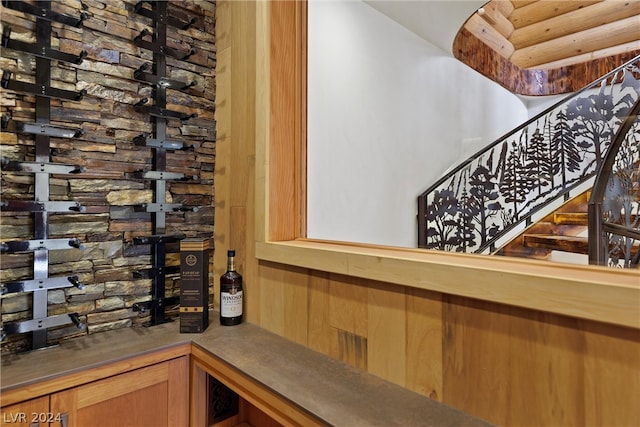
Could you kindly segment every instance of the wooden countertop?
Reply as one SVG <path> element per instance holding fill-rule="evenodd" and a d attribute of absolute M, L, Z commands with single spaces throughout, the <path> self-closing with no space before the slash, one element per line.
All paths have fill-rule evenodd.
<path fill-rule="evenodd" d="M 65 376 L 80 373 L 90 369 L 101 368 L 110 364 L 125 361 L 134 357 L 143 356 L 150 358 L 155 354 L 169 349 L 170 356 L 162 355 L 164 359 L 190 353 L 191 340 L 192 336 L 178 333 L 178 322 L 172 322 L 152 327 L 132 327 L 89 335 L 64 342 L 56 346 L 13 355 L 3 355 L 1 361 L 1 385 L 0 392 L 3 396 L 2 405 L 6 404 L 4 397 L 8 391 L 58 379 Z M 136 369 L 137 365 L 130 368 Z"/>
<path fill-rule="evenodd" d="M 1 392 L 3 405 L 53 392 L 57 386 L 71 387 L 76 385 L 78 374 L 82 373 L 85 382 L 88 369 L 95 373 L 94 379 L 119 373 L 108 370 L 117 361 L 121 371 L 123 362 L 132 361 L 126 370 L 137 369 L 138 365 L 156 363 L 168 358 L 191 354 L 192 346 L 223 361 L 271 391 L 330 425 L 359 426 L 379 425 L 420 426 L 490 426 L 486 422 L 317 352 L 253 325 L 246 323 L 231 327 L 219 326 L 217 313 L 212 313 L 210 327 L 203 334 L 180 334 L 178 321 L 146 328 L 138 327 L 105 332 L 75 339 L 54 347 L 2 358 Z"/>

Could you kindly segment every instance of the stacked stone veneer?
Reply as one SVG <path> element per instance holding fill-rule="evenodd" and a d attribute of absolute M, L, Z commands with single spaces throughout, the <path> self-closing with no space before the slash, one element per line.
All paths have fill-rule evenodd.
<path fill-rule="evenodd" d="M 103 0 L 59 0 L 51 3 L 54 11 L 77 17 L 83 12 L 89 15 L 80 29 L 53 23 L 52 47 L 75 55 L 86 49 L 88 55 L 80 65 L 51 61 L 52 86 L 73 91 L 87 90 L 87 95 L 79 102 L 51 99 L 51 123 L 67 127 L 81 127 L 85 133 L 78 139 L 51 139 L 51 162 L 83 166 L 87 170 L 82 174 L 51 176 L 49 200 L 74 200 L 87 209 L 81 213 L 50 214 L 49 238 L 80 238 L 85 248 L 50 251 L 49 277 L 78 274 L 86 289 L 70 288 L 48 291 L 48 315 L 77 312 L 88 327 L 80 332 L 72 325 L 49 330 L 48 340 L 51 344 L 77 336 L 144 323 L 150 318 L 132 310 L 133 303 L 151 299 L 151 279 L 134 279 L 133 271 L 151 266 L 150 246 L 133 246 L 132 237 L 152 234 L 151 214 L 134 212 L 133 205 L 154 201 L 152 182 L 132 178 L 132 171 L 153 170 L 151 148 L 133 145 L 133 137 L 153 130 L 151 117 L 134 111 L 133 105 L 144 97 L 153 98 L 151 84 L 134 80 L 132 72 L 145 62 L 153 63 L 153 53 L 134 45 L 133 40 L 144 28 L 153 29 L 151 20 L 134 12 L 135 1 Z M 197 84 L 186 92 L 167 91 L 167 109 L 198 114 L 198 118 L 184 122 L 168 120 L 168 139 L 181 141 L 195 149 L 167 153 L 167 170 L 197 177 L 191 181 L 167 182 L 167 202 L 198 208 L 195 212 L 167 213 L 167 233 L 183 233 L 190 237 L 211 237 L 213 233 L 213 174 L 215 155 L 214 99 L 215 95 L 215 1 L 182 1 L 169 2 L 170 13 L 185 20 L 196 17 L 198 21 L 188 30 L 169 29 L 170 46 L 187 51 L 192 46 L 198 51 L 184 62 L 167 57 L 167 77 Z M 2 113 L 8 113 L 16 120 L 35 123 L 35 96 L 3 89 L 0 104 Z M 1 241 L 33 239 L 33 222 L 31 213 L 2 212 L 0 219 Z M 3 131 L 1 135 L 1 155 L 9 160 L 34 161 L 34 136 Z M 0 60 L 0 69 L 13 72 L 13 78 L 34 83 L 35 56 L 3 48 Z M 2 171 L 2 199 L 34 200 L 34 175 Z M 35 22 L 33 17 L 0 6 L 1 25 L 11 25 L 11 38 L 35 44 Z M 1 258 L 0 281 L 7 281 L 33 278 L 31 253 L 5 254 Z M 31 293 L 2 296 L 2 322 L 31 319 Z M 8 336 L 2 344 L 3 354 L 30 348 L 30 334 Z M 167 296 L 179 294 L 179 275 L 168 275 Z M 179 264 L 178 246 L 167 245 L 167 265 Z"/>

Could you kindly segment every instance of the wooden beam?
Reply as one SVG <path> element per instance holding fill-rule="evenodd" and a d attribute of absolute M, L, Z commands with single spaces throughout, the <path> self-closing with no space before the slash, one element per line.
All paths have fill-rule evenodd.
<path fill-rule="evenodd" d="M 569 57 L 605 49 L 615 45 L 620 45 L 638 40 L 638 18 L 635 16 L 569 35 L 514 51 L 510 59 L 516 65 L 522 68 L 530 68 Z M 604 38 L 603 34 L 608 34 Z"/>
<path fill-rule="evenodd" d="M 516 29 L 549 19 L 555 16 L 570 12 L 602 1 L 604 0 L 591 0 L 569 1 L 565 0 L 555 1 L 544 1 L 527 2 L 526 5 L 519 1 L 512 1 L 515 8 L 509 18 Z M 624 3 L 617 1 L 618 5 Z"/>
<path fill-rule="evenodd" d="M 534 3 L 536 3 L 539 1 L 537 0 L 512 0 L 511 2 L 513 6 L 514 9 L 516 9 L 524 7 Z"/>
<path fill-rule="evenodd" d="M 506 17 L 510 16 L 514 9 L 513 3 L 509 0 L 491 0 L 491 3 L 495 5 L 496 7 L 500 12 L 500 13 Z"/>
<path fill-rule="evenodd" d="M 603 26 L 619 20 L 635 16 L 636 22 L 636 37 L 640 39 L 640 19 L 636 16 L 640 14 L 640 1 L 621 2 L 617 1 L 606 1 L 582 8 L 523 27 L 515 29 L 508 38 L 516 50 L 593 28 L 593 32 L 583 33 L 593 38 L 608 39 L 610 35 Z"/>
<path fill-rule="evenodd" d="M 493 50 L 505 58 L 509 58 L 513 55 L 514 51 L 513 45 L 495 28 L 476 13 L 469 18 L 464 28 Z"/>
<path fill-rule="evenodd" d="M 636 41 L 590 52 L 583 54 L 565 58 L 559 60 L 536 65 L 536 68 L 546 70 L 557 69 L 574 66 L 578 64 L 583 64 L 595 61 L 596 60 L 605 60 L 618 56 L 633 57 L 640 54 L 640 42 Z M 592 76 L 591 82 L 593 80 L 598 76 Z"/>
<path fill-rule="evenodd" d="M 508 39 L 514 30 L 512 23 L 508 20 L 507 16 L 502 12 L 500 4 L 504 4 L 504 0 L 493 0 L 477 10 L 477 14 L 481 17 L 497 30 L 502 36 Z"/>

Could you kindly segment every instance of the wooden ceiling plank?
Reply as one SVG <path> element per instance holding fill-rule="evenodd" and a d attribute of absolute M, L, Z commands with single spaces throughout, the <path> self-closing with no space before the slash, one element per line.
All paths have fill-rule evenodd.
<path fill-rule="evenodd" d="M 519 2 L 513 1 L 515 8 L 509 17 L 510 20 L 516 29 L 549 19 L 555 16 L 564 14 L 605 0 L 563 0 L 549 1 L 545 0 L 543 1 L 530 2 L 529 4 L 518 7 Z"/>
<path fill-rule="evenodd" d="M 640 42 L 636 41 L 618 45 L 575 56 L 565 58 L 555 61 L 537 65 L 535 68 L 548 70 L 561 68 L 589 62 L 600 59 L 610 58 L 617 55 L 621 55 L 627 53 L 631 53 L 640 54 Z"/>
<path fill-rule="evenodd" d="M 523 27 L 514 30 L 508 38 L 516 50 L 533 45 L 596 27 L 640 14 L 640 1 L 633 1 L 623 2 L 615 0 L 609 0 L 585 7 Z M 636 17 L 637 21 L 636 25 L 640 39 L 640 17 Z M 607 34 L 601 34 L 600 37 L 607 37 Z"/>
<path fill-rule="evenodd" d="M 488 22 L 504 37 L 508 39 L 515 29 L 506 16 L 501 11 L 500 3 L 506 3 L 502 0 L 492 0 L 476 12 Z"/>
<path fill-rule="evenodd" d="M 506 17 L 507 17 L 513 12 L 514 8 L 513 3 L 509 0 L 491 0 L 491 3 L 494 4 L 499 12 Z"/>
<path fill-rule="evenodd" d="M 490 24 L 482 18 L 475 12 L 469 19 L 465 25 L 465 29 L 467 30 L 489 47 L 505 58 L 511 57 L 514 51 L 512 44 Z"/>
<path fill-rule="evenodd" d="M 538 2 L 538 0 L 512 0 L 511 2 L 513 6 L 514 9 L 516 9 L 524 7 L 534 3 Z"/>
<path fill-rule="evenodd" d="M 542 64 L 559 60 L 568 57 L 596 51 L 617 45 L 638 41 L 637 15 L 604 25 L 517 50 L 513 54 L 510 59 L 516 65 L 523 68 L 531 68 Z"/>

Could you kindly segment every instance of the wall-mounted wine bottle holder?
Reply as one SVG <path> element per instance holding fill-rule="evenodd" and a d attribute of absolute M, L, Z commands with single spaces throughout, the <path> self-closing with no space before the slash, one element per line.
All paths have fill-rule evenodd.
<path fill-rule="evenodd" d="M 38 2 L 37 6 L 28 2 L 2 0 L 4 6 L 36 17 L 36 44 L 30 44 L 11 39 L 11 28 L 5 25 L 2 35 L 2 48 L 20 51 L 35 56 L 36 69 L 35 83 L 28 83 L 11 79 L 11 72 L 3 70 L 1 84 L 3 89 L 36 96 L 35 122 L 14 121 L 7 113 L 1 117 L 2 131 L 33 135 L 35 139 L 35 161 L 21 161 L 1 159 L 2 173 L 34 174 L 34 200 L 1 200 L 0 210 L 4 212 L 27 212 L 33 216 L 33 237 L 23 240 L 13 240 L 0 243 L 0 250 L 3 254 L 33 252 L 33 279 L 11 281 L 0 284 L 0 295 L 4 296 L 16 293 L 30 293 L 32 300 L 31 319 L 2 324 L 2 339 L 9 335 L 31 333 L 32 350 L 47 347 L 47 330 L 51 328 L 72 324 L 80 329 L 85 328 L 77 313 L 72 313 L 48 316 L 48 290 L 72 287 L 84 288 L 77 275 L 49 278 L 49 252 L 53 250 L 72 249 L 82 249 L 82 245 L 78 238 L 54 239 L 49 238 L 48 221 L 50 213 L 75 213 L 84 211 L 84 207 L 73 201 L 51 201 L 49 185 L 51 174 L 74 174 L 84 172 L 82 167 L 52 163 L 50 152 L 50 138 L 77 138 L 83 134 L 82 129 L 50 125 L 51 98 L 70 100 L 79 100 L 85 95 L 85 91 L 75 92 L 51 87 L 51 60 L 79 64 L 87 54 L 84 50 L 77 55 L 60 52 L 51 48 L 52 21 L 80 28 L 86 16 L 83 12 L 78 19 L 51 11 L 51 2 Z"/>
<path fill-rule="evenodd" d="M 166 56 L 181 60 L 185 60 L 197 52 L 192 48 L 185 52 L 167 46 L 167 27 L 171 26 L 180 29 L 187 29 L 196 22 L 195 18 L 185 22 L 168 14 L 167 1 L 141 1 L 135 5 L 136 13 L 151 19 L 154 27 L 152 31 L 145 29 L 133 39 L 134 45 L 153 52 L 153 64 L 146 63 L 133 72 L 134 79 L 151 84 L 153 88 L 153 105 L 149 105 L 149 98 L 143 98 L 134 105 L 134 110 L 139 113 L 148 114 L 153 125 L 153 135 L 141 134 L 133 140 L 134 144 L 151 148 L 153 171 L 139 171 L 133 174 L 134 179 L 151 180 L 154 193 L 154 202 L 133 207 L 135 212 L 147 212 L 151 215 L 153 232 L 150 236 L 133 238 L 133 245 L 150 245 L 152 267 L 134 272 L 134 278 L 152 278 L 152 293 L 150 301 L 135 304 L 133 310 L 141 312 L 151 312 L 150 325 L 157 325 L 169 321 L 165 312 L 166 307 L 179 304 L 179 296 L 166 297 L 165 284 L 167 274 L 178 272 L 176 266 L 166 266 L 167 245 L 175 243 L 186 237 L 184 234 L 166 234 L 166 213 L 179 211 L 196 210 L 176 203 L 168 203 L 166 199 L 167 181 L 192 179 L 183 174 L 166 171 L 167 159 L 167 151 L 190 149 L 181 142 L 169 140 L 167 136 L 167 120 L 187 121 L 198 116 L 166 109 L 167 99 L 166 92 L 168 88 L 183 91 L 195 86 L 196 82 L 184 82 L 167 78 Z"/>

